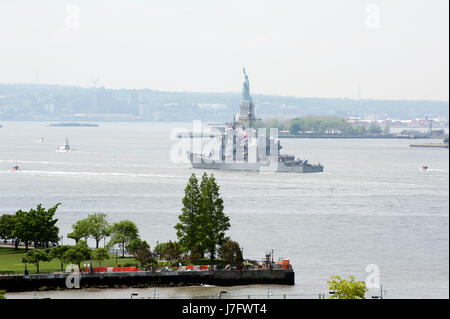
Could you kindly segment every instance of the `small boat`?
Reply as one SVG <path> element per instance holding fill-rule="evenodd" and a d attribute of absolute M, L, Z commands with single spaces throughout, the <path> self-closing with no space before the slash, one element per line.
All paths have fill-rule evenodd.
<path fill-rule="evenodd" d="M 19 166 L 17 165 L 11 168 L 11 172 L 17 172 L 19 170 Z"/>
<path fill-rule="evenodd" d="M 424 171 L 428 170 L 428 166 L 422 166 L 421 170 L 422 169 Z"/>
<path fill-rule="evenodd" d="M 71 152 L 73 149 L 70 147 L 67 136 L 66 139 L 66 143 L 57 149 L 57 152 Z"/>

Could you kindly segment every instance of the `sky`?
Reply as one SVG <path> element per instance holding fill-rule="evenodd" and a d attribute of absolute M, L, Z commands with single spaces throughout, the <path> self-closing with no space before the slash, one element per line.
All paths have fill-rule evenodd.
<path fill-rule="evenodd" d="M 32 83 L 74 85 L 86 87 L 97 85 L 107 88 L 143 88 L 172 91 L 213 92 L 240 92 L 243 80 L 242 68 L 245 67 L 250 80 L 251 93 L 308 97 L 432 100 L 449 100 L 449 0 L 317 0 L 313 1 L 289 0 L 225 0 L 129 0 L 125 1 L 101 0 L 78 1 L 52 0 L 29 1 L 21 0 L 1 0 L 0 5 L 0 83 Z"/>

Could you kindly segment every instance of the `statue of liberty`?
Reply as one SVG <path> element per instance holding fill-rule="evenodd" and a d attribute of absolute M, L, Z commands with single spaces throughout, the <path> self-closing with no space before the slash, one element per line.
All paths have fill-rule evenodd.
<path fill-rule="evenodd" d="M 243 68 L 243 72 L 245 76 L 245 80 L 243 84 L 242 95 L 243 101 L 248 102 L 252 102 L 252 100 L 249 91 L 249 82 L 248 77 L 246 73 L 245 68 Z"/>

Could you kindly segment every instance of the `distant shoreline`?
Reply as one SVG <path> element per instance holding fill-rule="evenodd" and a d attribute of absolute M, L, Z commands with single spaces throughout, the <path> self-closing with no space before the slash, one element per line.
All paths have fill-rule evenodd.
<path fill-rule="evenodd" d="M 339 135 L 313 134 L 309 134 L 287 135 L 283 135 L 281 134 L 277 137 L 282 138 L 330 138 L 353 139 L 423 139 L 427 137 L 421 136 L 405 136 L 385 135 L 378 135 L 380 136 L 374 135 Z M 441 139 L 445 137 L 439 137 L 437 138 L 432 138 L 435 139 Z"/>

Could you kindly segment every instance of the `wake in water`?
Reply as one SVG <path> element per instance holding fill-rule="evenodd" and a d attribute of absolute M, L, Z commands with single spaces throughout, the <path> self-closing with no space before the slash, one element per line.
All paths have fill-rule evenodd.
<path fill-rule="evenodd" d="M 0 171 L 0 174 L 11 174 L 11 173 L 23 175 L 52 175 L 59 176 L 57 175 L 63 176 L 67 175 L 68 176 L 108 176 L 131 177 L 141 177 L 148 178 L 152 177 L 161 178 L 176 178 L 185 179 L 185 176 L 179 175 L 181 176 L 174 175 L 152 174 L 130 173 L 108 172 L 100 173 L 102 172 L 77 172 L 55 171 L 40 171 L 32 170 L 34 171 L 26 170 L 22 170 L 14 172 L 9 171 Z"/>

